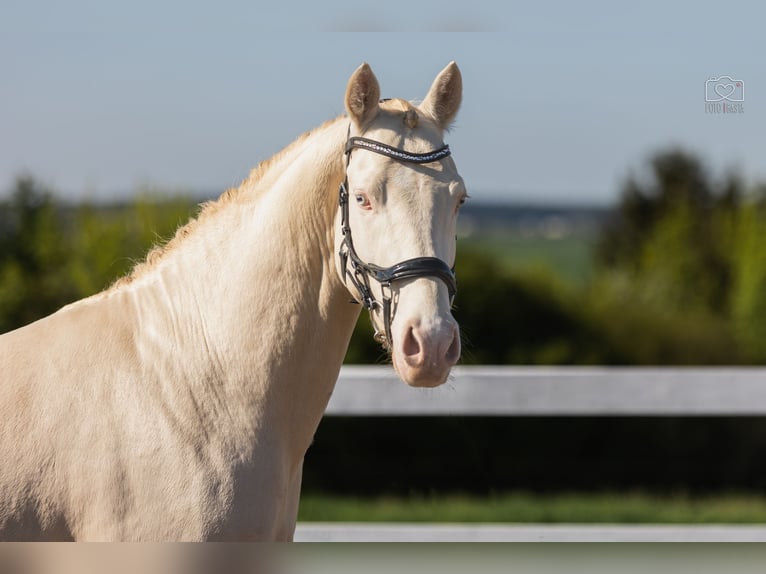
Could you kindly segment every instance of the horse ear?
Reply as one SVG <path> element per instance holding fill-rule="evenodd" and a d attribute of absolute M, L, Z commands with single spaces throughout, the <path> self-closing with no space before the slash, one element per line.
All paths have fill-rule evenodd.
<path fill-rule="evenodd" d="M 422 111 L 433 118 L 442 129 L 447 129 L 456 116 L 462 100 L 462 78 L 461 73 L 456 63 L 452 61 L 443 69 L 435 79 L 428 93 L 419 107 Z"/>
<path fill-rule="evenodd" d="M 368 63 L 363 63 L 352 75 L 348 83 L 345 96 L 345 106 L 348 114 L 358 127 L 362 127 L 376 116 L 379 109 L 380 89 L 378 81 Z"/>

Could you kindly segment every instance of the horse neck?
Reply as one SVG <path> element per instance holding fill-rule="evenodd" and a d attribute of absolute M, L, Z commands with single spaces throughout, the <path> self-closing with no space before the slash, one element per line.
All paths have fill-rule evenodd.
<path fill-rule="evenodd" d="M 337 187 L 343 176 L 343 148 L 347 127 L 338 120 L 306 138 L 301 144 L 277 160 L 257 182 L 246 181 L 230 200 L 199 221 L 197 228 L 164 258 L 150 276 L 141 281 L 145 289 L 136 288 L 135 297 L 141 323 L 148 322 L 169 337 L 187 338 L 166 350 L 183 356 L 173 361 L 184 373 L 177 379 L 186 385 L 216 386 L 215 395 L 229 394 L 233 403 L 249 412 L 257 411 L 262 422 L 271 416 L 274 424 L 295 425 L 296 403 L 306 428 L 289 431 L 305 449 L 321 417 L 333 387 L 358 313 L 337 273 L 334 254 L 334 223 L 337 210 Z"/>

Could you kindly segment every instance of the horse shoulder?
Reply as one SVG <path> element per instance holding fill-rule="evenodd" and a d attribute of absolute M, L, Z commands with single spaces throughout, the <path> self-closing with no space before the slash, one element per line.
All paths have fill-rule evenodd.
<path fill-rule="evenodd" d="M 110 370 L 117 366 L 119 353 L 106 353 L 120 339 L 127 340 L 119 323 L 105 324 L 112 319 L 101 302 L 84 300 L 28 325 L 0 336 L 0 461 L 0 531 L 4 522 L 14 531 L 9 535 L 4 531 L 0 535 L 4 540 L 20 533 L 31 539 L 39 538 L 51 528 L 62 537 L 61 517 L 72 520 L 73 510 L 70 506 L 73 490 L 92 487 L 98 482 L 97 469 L 113 445 L 104 444 L 103 436 L 115 436 L 111 414 L 115 411 L 108 387 Z M 79 459 L 85 454 L 90 458 L 90 471 L 83 471 Z M 33 535 L 37 527 L 39 536 Z"/>

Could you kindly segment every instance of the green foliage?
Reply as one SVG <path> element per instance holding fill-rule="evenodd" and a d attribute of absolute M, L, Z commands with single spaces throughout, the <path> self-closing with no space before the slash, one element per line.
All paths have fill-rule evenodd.
<path fill-rule="evenodd" d="M 553 275 L 564 283 L 576 287 L 585 287 L 592 278 L 593 256 L 594 247 L 592 237 L 576 234 L 569 234 L 565 236 L 553 238 L 522 233 L 510 228 L 505 233 L 479 234 L 459 240 L 459 249 L 464 252 L 479 253 L 492 259 L 498 264 L 498 268 L 512 273 L 517 276 L 546 274 Z M 462 258 L 457 262 L 462 265 Z"/>
<path fill-rule="evenodd" d="M 126 273 L 143 258 L 152 246 L 172 236 L 175 230 L 189 218 L 193 210 L 192 202 L 183 198 L 164 199 L 147 197 L 140 197 L 127 206 L 105 207 L 84 203 L 74 209 L 71 215 L 72 225 L 68 232 L 69 248 L 67 255 L 68 275 L 80 297 L 98 292 Z"/>
<path fill-rule="evenodd" d="M 659 298 L 648 294 L 642 289 L 637 289 L 635 275 L 619 271 L 601 272 L 581 296 L 585 314 L 592 323 L 592 329 L 609 342 L 614 364 L 633 365 L 713 365 L 736 364 L 745 361 L 740 351 L 736 337 L 726 319 L 706 312 L 680 312 L 671 304 L 666 304 Z"/>
<path fill-rule="evenodd" d="M 71 286 L 62 279 L 66 247 L 61 240 L 64 235 L 61 224 L 56 215 L 54 203 L 50 193 L 28 177 L 22 177 L 17 182 L 15 191 L 10 200 L 0 205 L 0 330 L 4 331 L 29 322 L 49 313 L 74 298 Z"/>
<path fill-rule="evenodd" d="M 461 249 L 458 255 L 459 267 L 459 290 L 455 302 L 454 314 L 460 325 L 464 341 L 464 362 L 468 364 L 574 364 L 607 359 L 608 352 L 598 348 L 598 336 L 592 332 L 572 304 L 569 294 L 555 277 L 545 272 L 518 274 L 506 271 L 497 262 L 480 251 Z"/>
<path fill-rule="evenodd" d="M 749 195 L 734 173 L 714 180 L 696 157 L 675 149 L 655 155 L 644 172 L 627 178 L 613 218 L 596 239 L 593 260 L 588 254 L 590 235 L 553 244 L 511 233 L 502 241 L 482 236 L 459 243 L 457 264 L 459 289 L 454 312 L 463 332 L 464 364 L 703 364 L 766 363 L 766 186 Z M 10 199 L 0 203 L 0 331 L 9 330 L 48 314 L 65 304 L 101 290 L 129 271 L 156 242 L 168 237 L 191 216 L 195 206 L 188 200 L 144 197 L 124 205 L 62 205 L 30 177 L 19 178 Z M 388 360 L 385 352 L 373 340 L 368 315 L 362 312 L 346 358 L 347 363 L 380 363 Z"/>
<path fill-rule="evenodd" d="M 74 207 L 58 204 L 49 192 L 28 176 L 18 179 L 10 199 L 0 204 L 0 332 L 14 329 L 51 313 L 68 303 L 98 292 L 129 271 L 162 236 L 167 237 L 191 215 L 193 205 L 183 198 L 159 201 L 141 197 L 129 206 L 102 207 L 87 203 Z"/>
<path fill-rule="evenodd" d="M 644 297 L 680 311 L 710 310 L 716 313 L 726 307 L 730 281 L 730 241 L 727 237 L 733 213 L 738 207 L 742 193 L 740 182 L 732 176 L 721 182 L 712 181 L 696 158 L 678 150 L 658 154 L 651 160 L 647 174 L 641 179 L 631 176 L 625 183 L 615 219 L 603 232 L 597 251 L 598 258 L 605 267 L 630 272 Z"/>
<path fill-rule="evenodd" d="M 602 234 L 597 251 L 600 268 L 591 287 L 600 293 L 599 301 L 625 301 L 624 311 L 613 324 L 604 323 L 604 329 L 633 331 L 637 362 L 675 363 L 688 364 L 749 363 L 766 361 L 766 255 L 766 241 L 763 204 L 748 198 L 742 181 L 732 172 L 717 181 L 708 175 L 697 158 L 676 149 L 655 155 L 643 178 L 630 177 L 625 184 L 615 218 Z"/>
<path fill-rule="evenodd" d="M 734 324 L 741 341 L 754 360 L 761 363 L 766 363 L 766 202 L 752 203 L 743 207 L 739 222 L 734 263 L 734 275 L 731 305 Z"/>

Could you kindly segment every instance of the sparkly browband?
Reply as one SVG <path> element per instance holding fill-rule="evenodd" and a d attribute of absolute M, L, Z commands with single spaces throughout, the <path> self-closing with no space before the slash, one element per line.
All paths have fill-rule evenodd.
<path fill-rule="evenodd" d="M 344 153 L 349 154 L 353 148 L 361 148 L 405 162 L 421 164 L 435 162 L 451 155 L 451 152 L 448 145 L 426 153 L 414 153 L 389 146 L 380 142 L 361 137 L 349 137 L 346 146 Z"/>

